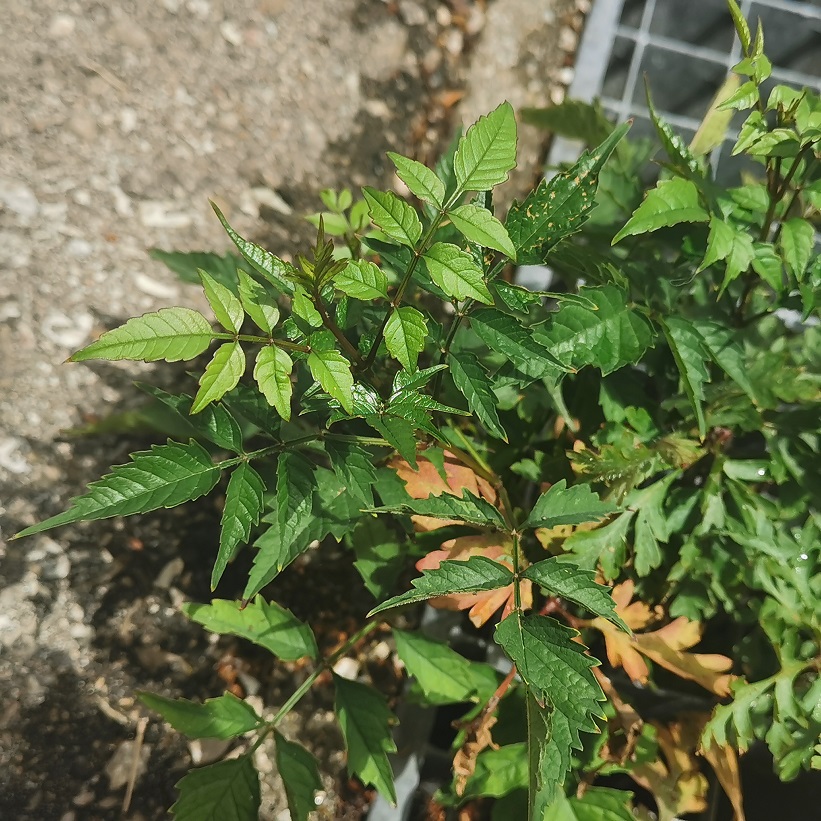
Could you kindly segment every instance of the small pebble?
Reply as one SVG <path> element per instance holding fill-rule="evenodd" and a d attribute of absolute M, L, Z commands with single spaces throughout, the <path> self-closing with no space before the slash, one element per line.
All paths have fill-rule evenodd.
<path fill-rule="evenodd" d="M 58 14 L 53 17 L 48 30 L 48 36 L 53 39 L 63 39 L 73 34 L 76 26 L 76 22 L 74 18 L 66 14 Z"/>

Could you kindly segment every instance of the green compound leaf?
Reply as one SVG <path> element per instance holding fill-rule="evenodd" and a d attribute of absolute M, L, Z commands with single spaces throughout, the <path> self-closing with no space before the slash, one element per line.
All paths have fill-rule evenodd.
<path fill-rule="evenodd" d="M 534 339 L 531 331 L 525 328 L 514 318 L 494 308 L 482 308 L 470 314 L 471 327 L 489 348 L 506 356 L 518 370 L 530 377 L 537 379 L 567 370 L 567 366 Z"/>
<path fill-rule="evenodd" d="M 229 224 L 219 208 L 211 201 L 212 207 L 228 235 L 237 247 L 244 259 L 267 281 L 279 291 L 289 295 L 293 293 L 294 287 L 290 279 L 295 269 L 271 253 L 252 242 L 242 238 Z"/>
<path fill-rule="evenodd" d="M 200 313 L 191 309 L 176 307 L 167 308 L 130 319 L 123 325 L 105 333 L 97 340 L 71 356 L 70 361 L 80 362 L 92 359 L 157 361 L 162 360 L 169 362 L 193 359 L 207 349 L 214 337 L 214 333 L 208 320 Z"/>
<path fill-rule="evenodd" d="M 566 480 L 562 479 L 540 496 L 523 526 L 533 528 L 551 528 L 561 525 L 577 524 L 600 520 L 610 514 L 618 511 L 618 507 L 607 502 L 603 502 L 585 483 L 566 488 Z"/>
<path fill-rule="evenodd" d="M 152 693 L 139 692 L 139 699 L 150 709 L 158 713 L 179 732 L 193 739 L 205 738 L 228 739 L 256 729 L 262 721 L 252 707 L 229 692 L 219 697 L 208 699 L 203 703 L 197 703 L 183 698 L 177 699 L 166 698 Z"/>
<path fill-rule="evenodd" d="M 191 408 L 191 414 L 198 413 L 211 403 L 220 399 L 237 385 L 244 372 L 246 364 L 245 355 L 238 341 L 222 344 L 216 351 L 208 364 L 199 382 L 200 386 Z"/>
<path fill-rule="evenodd" d="M 317 648 L 313 633 L 309 627 L 294 617 L 290 611 L 273 602 L 267 602 L 259 596 L 243 609 L 240 601 L 213 599 L 210 605 L 193 603 L 184 603 L 182 609 L 186 616 L 212 632 L 223 635 L 227 634 L 242 637 L 266 649 L 282 660 L 292 661 L 306 657 L 317 659 Z"/>
<path fill-rule="evenodd" d="M 459 193 L 467 191 L 486 191 L 503 182 L 507 179 L 509 171 L 516 166 L 516 151 L 517 131 L 515 118 L 511 104 L 504 102 L 488 115 L 482 117 L 471 126 L 459 142 L 454 158 L 453 165 Z"/>
<path fill-rule="evenodd" d="M 469 240 L 488 248 L 496 250 L 504 254 L 512 260 L 516 261 L 516 250 L 504 225 L 485 208 L 474 204 L 466 204 L 450 210 L 447 215 L 455 227 Z"/>
<path fill-rule="evenodd" d="M 323 390 L 340 403 L 347 413 L 353 413 L 353 390 L 354 382 L 350 367 L 350 363 L 335 349 L 320 350 L 313 348 L 307 359 L 308 366 L 315 380 L 319 383 Z M 308 342 L 312 342 L 317 335 L 313 334 Z"/>
<path fill-rule="evenodd" d="M 579 294 L 589 301 L 587 305 L 579 303 L 563 303 L 544 325 L 536 326 L 533 333 L 534 342 L 545 348 L 562 363 L 565 370 L 591 366 L 599 368 L 604 375 L 639 360 L 653 341 L 653 330 L 648 320 L 630 307 L 627 293 L 614 286 L 609 285 L 597 288 L 582 288 Z"/>
<path fill-rule="evenodd" d="M 710 380 L 710 375 L 706 365 L 707 356 L 701 336 L 691 323 L 678 317 L 668 317 L 660 321 L 680 374 L 683 387 L 695 413 L 701 439 L 706 435 L 706 422 L 702 405 L 704 398 L 704 384 Z"/>
<path fill-rule="evenodd" d="M 259 777 L 249 754 L 236 759 L 230 759 L 192 770 L 176 784 L 180 797 L 170 810 L 177 821 L 258 821 L 260 804 L 260 794 Z"/>
<path fill-rule="evenodd" d="M 471 593 L 495 590 L 509 585 L 513 580 L 513 573 L 505 566 L 481 556 L 474 556 L 466 561 L 444 560 L 438 568 L 423 572 L 423 576 L 411 581 L 415 589 L 392 598 L 376 607 L 369 613 L 368 617 L 392 608 L 402 605 L 420 602 L 435 597 L 457 593 Z"/>
<path fill-rule="evenodd" d="M 443 519 L 455 519 L 470 524 L 502 530 L 507 529 L 500 511 L 485 500 L 472 494 L 465 488 L 460 498 L 445 492 L 439 496 L 431 496 L 426 499 L 414 499 L 410 497 L 397 504 L 376 508 L 369 511 L 374 513 L 389 512 L 403 512 Z"/>
<path fill-rule="evenodd" d="M 623 228 L 617 233 L 612 242 L 614 245 L 627 236 L 639 235 L 681 223 L 704 222 L 709 220 L 709 213 L 701 206 L 698 189 L 695 184 L 689 180 L 678 178 L 660 181 L 655 188 L 650 190 L 641 204 Z"/>
<path fill-rule="evenodd" d="M 432 280 L 448 295 L 460 301 L 469 298 L 487 304 L 493 304 L 493 299 L 485 284 L 483 271 L 476 263 L 470 254 L 449 243 L 437 242 L 423 256 Z"/>
<path fill-rule="evenodd" d="M 279 320 L 280 312 L 275 299 L 265 288 L 240 269 L 238 270 L 239 296 L 244 310 L 255 324 L 268 335 L 272 334 Z"/>
<path fill-rule="evenodd" d="M 569 742 L 569 748 L 561 751 L 569 764 L 569 749 L 581 749 L 580 731 L 599 732 L 594 717 L 604 718 L 601 703 L 605 698 L 591 669 L 599 663 L 585 652 L 586 647 L 573 640 L 579 633 L 548 617 L 536 615 L 523 616 L 515 612 L 498 624 L 494 637 L 515 664 L 521 677 L 541 707 L 549 703 L 554 709 L 553 720 L 564 724 Z"/>
<path fill-rule="evenodd" d="M 699 272 L 721 260 L 726 260 L 726 270 L 720 291 L 721 292 L 742 273 L 748 269 L 755 256 L 755 252 L 752 239 L 747 231 L 729 224 L 722 219 L 711 218 L 707 250 L 702 263 L 699 267 Z"/>
<path fill-rule="evenodd" d="M 317 809 L 315 798 L 316 792 L 322 789 L 322 783 L 319 774 L 317 762 L 314 756 L 299 744 L 288 740 L 278 732 L 274 731 L 277 770 L 281 776 L 287 799 L 292 821 L 308 821 L 309 815 Z"/>
<path fill-rule="evenodd" d="M 199 435 L 223 448 L 239 453 L 243 447 L 242 433 L 239 424 L 231 413 L 221 404 L 211 404 L 194 417 L 189 414 L 193 399 L 187 394 L 173 395 L 158 388 L 142 383 L 136 383 L 138 388 L 173 410 L 191 429 L 191 436 Z"/>
<path fill-rule="evenodd" d="M 290 420 L 291 414 L 291 401 L 293 389 L 290 376 L 293 369 L 293 363 L 288 353 L 275 345 L 270 345 L 260 349 L 257 355 L 253 374 L 261 392 L 267 401 L 286 421 Z"/>
<path fill-rule="evenodd" d="M 428 704 L 447 704 L 465 702 L 481 703 L 491 697 L 499 683 L 496 674 L 489 665 L 470 661 L 452 649 L 447 644 L 430 639 L 417 632 L 408 632 L 393 628 L 393 634 L 396 644 L 397 653 L 407 669 L 408 674 L 414 677 Z"/>
<path fill-rule="evenodd" d="M 424 316 L 416 309 L 410 306 L 404 306 L 396 309 L 392 312 L 385 327 L 384 335 L 385 343 L 390 354 L 400 362 L 407 371 L 415 371 L 418 356 L 424 348 L 427 335 L 427 326 Z"/>
<path fill-rule="evenodd" d="M 568 562 L 561 562 L 554 558 L 548 558 L 528 567 L 522 575 L 544 588 L 554 595 L 559 596 L 582 606 L 597 616 L 607 619 L 628 633 L 629 629 L 622 619 L 615 613 L 615 603 L 612 598 L 609 587 L 595 583 L 596 572 L 582 569 Z"/>
<path fill-rule="evenodd" d="M 374 263 L 364 260 L 352 260 L 334 279 L 333 286 L 348 296 L 361 300 L 368 301 L 387 297 L 387 279 L 385 275 Z"/>
<path fill-rule="evenodd" d="M 363 194 L 368 206 L 372 221 L 383 230 L 386 235 L 406 246 L 413 248 L 422 236 L 422 225 L 414 208 L 406 202 L 391 192 L 381 192 L 369 187 L 364 187 Z"/>
<path fill-rule="evenodd" d="M 646 100 L 653 124 L 664 149 L 674 167 L 686 173 L 689 172 L 699 177 L 703 176 L 701 168 L 697 160 L 681 136 L 675 133 L 669 124 L 659 115 L 654 106 L 650 92 L 649 84 L 645 80 L 646 88 Z"/>
<path fill-rule="evenodd" d="M 335 708 L 340 724 L 348 753 L 348 771 L 361 779 L 364 784 L 374 786 L 381 795 L 395 806 L 396 798 L 393 775 L 387 754 L 397 751 L 391 733 L 391 726 L 396 720 L 381 694 L 369 686 L 347 680 L 333 673 L 333 679 L 336 691 Z"/>
<path fill-rule="evenodd" d="M 420 199 L 438 208 L 442 207 L 445 195 L 445 185 L 434 172 L 421 163 L 393 152 L 386 153 L 397 169 L 397 175 L 408 187 L 411 192 Z"/>
<path fill-rule="evenodd" d="M 568 170 L 540 183 L 525 199 L 521 204 L 514 202 L 509 211 L 505 224 L 517 252 L 517 259 L 520 264 L 539 264 L 544 262 L 548 252 L 560 240 L 580 230 L 594 206 L 599 173 L 618 143 L 630 128 L 630 124 L 626 123 L 615 130 L 594 150 L 584 152 L 578 162 Z"/>
<path fill-rule="evenodd" d="M 167 445 L 155 445 L 151 450 L 133 453 L 130 463 L 114 467 L 111 473 L 90 484 L 88 492 L 72 500 L 70 509 L 22 531 L 16 537 L 32 535 L 62 525 L 80 521 L 101 519 L 147 512 L 161 508 L 169 508 L 198 498 L 208 493 L 217 483 L 221 472 L 204 448 L 194 441 L 184 444 L 169 441 Z"/>
<path fill-rule="evenodd" d="M 229 288 L 217 281 L 201 268 L 198 272 L 205 295 L 219 323 L 228 331 L 232 333 L 239 333 L 244 317 L 244 311 L 240 301 Z"/>
<path fill-rule="evenodd" d="M 814 244 L 814 230 L 812 224 L 808 221 L 799 217 L 795 217 L 785 221 L 782 225 L 779 243 L 783 260 L 796 279 L 801 280 L 811 258 Z"/>
<path fill-rule="evenodd" d="M 247 462 L 241 462 L 231 474 L 226 492 L 225 502 L 221 518 L 219 550 L 212 573 L 211 582 L 211 590 L 215 589 L 227 565 L 236 555 L 239 545 L 249 542 L 251 530 L 259 521 L 262 510 L 265 485 L 262 479 L 253 467 Z"/>
<path fill-rule="evenodd" d="M 457 388 L 464 396 L 470 409 L 478 418 L 490 434 L 507 442 L 508 437 L 500 422 L 496 406 L 497 402 L 489 379 L 477 357 L 469 351 L 454 352 L 450 351 L 448 357 L 452 378 Z"/>

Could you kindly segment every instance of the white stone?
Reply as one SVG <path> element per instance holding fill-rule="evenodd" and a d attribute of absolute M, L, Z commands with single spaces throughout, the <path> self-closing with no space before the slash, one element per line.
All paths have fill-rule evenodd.
<path fill-rule="evenodd" d="M 13 212 L 27 221 L 37 215 L 39 208 L 39 201 L 30 187 L 21 181 L 5 178 L 0 178 L 0 206 Z"/>
<path fill-rule="evenodd" d="M 56 39 L 61 39 L 70 36 L 74 31 L 76 27 L 76 22 L 74 18 L 66 14 L 57 14 L 52 18 L 48 32 L 49 37 Z"/>

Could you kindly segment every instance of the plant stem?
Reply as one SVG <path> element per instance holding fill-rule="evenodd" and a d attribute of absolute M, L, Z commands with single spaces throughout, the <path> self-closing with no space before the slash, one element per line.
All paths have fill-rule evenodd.
<path fill-rule="evenodd" d="M 295 350 L 306 353 L 310 353 L 310 347 L 285 340 L 275 339 L 264 336 L 245 334 L 238 334 L 224 333 L 223 332 L 211 334 L 214 340 L 238 341 L 268 345 L 273 344 L 284 349 Z"/>
<path fill-rule="evenodd" d="M 514 531 L 512 535 L 513 537 L 513 544 L 512 557 L 514 578 L 513 582 L 514 598 L 514 605 L 515 611 L 521 615 L 522 611 L 521 601 L 520 580 L 520 545 L 518 532 Z"/>
<path fill-rule="evenodd" d="M 314 303 L 319 313 L 325 327 L 332 333 L 348 356 L 357 364 L 361 364 L 362 360 L 361 354 L 350 342 L 328 313 L 322 301 L 321 297 L 318 293 L 314 295 Z"/>

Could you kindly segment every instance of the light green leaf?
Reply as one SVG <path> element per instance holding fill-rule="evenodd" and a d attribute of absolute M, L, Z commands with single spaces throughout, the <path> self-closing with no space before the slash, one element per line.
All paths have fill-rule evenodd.
<path fill-rule="evenodd" d="M 499 251 L 514 261 L 516 260 L 516 250 L 503 224 L 485 208 L 475 204 L 465 204 L 448 211 L 448 217 L 456 228 L 468 239 L 485 247 Z"/>
<path fill-rule="evenodd" d="M 294 268 L 263 248 L 243 238 L 231 227 L 218 207 L 211 201 L 212 207 L 228 235 L 237 247 L 244 259 L 265 279 L 279 291 L 289 295 L 293 293 L 294 287 L 289 278 L 295 272 Z"/>
<path fill-rule="evenodd" d="M 531 614 L 527 616 L 514 612 L 498 624 L 494 637 L 515 664 L 519 674 L 540 704 L 551 704 L 568 722 L 571 748 L 581 749 L 579 731 L 599 732 L 594 717 L 604 718 L 601 703 L 605 698 L 591 669 L 599 663 L 585 652 L 586 648 L 574 640 L 578 632 L 548 617 Z"/>
<path fill-rule="evenodd" d="M 270 345 L 260 349 L 257 355 L 253 374 L 261 392 L 269 404 L 274 407 L 283 419 L 290 420 L 291 414 L 291 400 L 293 388 L 290 377 L 293 367 L 293 363 L 287 352 L 275 345 Z"/>
<path fill-rule="evenodd" d="M 474 556 L 466 561 L 444 560 L 438 568 L 424 572 L 422 577 L 412 580 L 413 590 L 392 598 L 376 607 L 369 613 L 368 617 L 392 608 L 402 605 L 420 602 L 435 597 L 457 593 L 471 593 L 495 590 L 509 585 L 513 580 L 513 575 L 507 567 L 484 557 Z"/>
<path fill-rule="evenodd" d="M 482 308 L 470 314 L 471 327 L 489 348 L 502 354 L 510 359 L 514 366 L 528 376 L 537 379 L 566 371 L 567 367 L 549 351 L 535 340 L 529 330 L 525 328 L 514 318 L 494 308 Z"/>
<path fill-rule="evenodd" d="M 348 771 L 361 779 L 364 784 L 374 786 L 380 794 L 395 806 L 396 798 L 392 771 L 387 754 L 397 751 L 390 729 L 396 718 L 388 708 L 382 695 L 369 686 L 347 680 L 333 673 L 333 678 L 336 692 L 335 709 L 339 720 L 348 754 Z"/>
<path fill-rule="evenodd" d="M 323 324 L 322 318 L 313 303 L 311 298 L 302 286 L 297 285 L 294 290 L 292 301 L 292 311 L 293 315 L 302 320 L 313 328 L 320 328 Z"/>
<path fill-rule="evenodd" d="M 744 53 L 749 53 L 752 42 L 751 32 L 744 16 L 740 8 L 735 0 L 728 0 L 729 11 L 732 17 L 735 28 L 740 40 Z"/>
<path fill-rule="evenodd" d="M 227 634 L 242 637 L 266 649 L 282 660 L 291 661 L 307 657 L 316 660 L 317 648 L 313 633 L 309 627 L 294 617 L 290 611 L 273 602 L 267 602 L 259 596 L 243 608 L 240 601 L 213 599 L 210 605 L 189 602 L 182 605 L 182 610 L 188 618 L 202 625 L 211 632 L 223 635 Z"/>
<path fill-rule="evenodd" d="M 533 528 L 552 528 L 560 525 L 577 524 L 593 521 L 597 521 L 618 510 L 616 506 L 602 500 L 585 484 L 574 485 L 568 489 L 563 479 L 551 486 L 549 490 L 540 496 L 523 526 Z"/>
<path fill-rule="evenodd" d="M 418 356 L 424 348 L 427 335 L 427 326 L 424 316 L 416 309 L 410 306 L 403 306 L 393 310 L 385 327 L 384 338 L 389 353 L 401 363 L 406 370 L 415 371 Z"/>
<path fill-rule="evenodd" d="M 299 744 L 288 740 L 278 732 L 274 731 L 277 770 L 281 776 L 287 799 L 292 821 L 308 821 L 309 815 L 317 809 L 315 798 L 316 792 L 322 789 L 322 783 L 319 774 L 317 762 L 314 756 Z"/>
<path fill-rule="evenodd" d="M 245 311 L 255 324 L 264 332 L 271 335 L 279 320 L 280 312 L 273 295 L 269 294 L 263 286 L 241 270 L 238 270 L 239 292 L 240 299 Z"/>
<path fill-rule="evenodd" d="M 499 510 L 485 500 L 471 493 L 464 487 L 461 498 L 445 492 L 439 496 L 431 496 L 426 499 L 414 499 L 409 496 L 400 503 L 372 509 L 368 512 L 404 512 L 443 519 L 457 519 L 466 523 L 503 530 L 507 528 Z"/>
<path fill-rule="evenodd" d="M 363 190 L 363 195 L 369 206 L 369 212 L 374 223 L 382 229 L 386 235 L 406 246 L 413 248 L 422 236 L 422 225 L 414 208 L 406 202 L 391 192 L 381 192 L 366 186 Z"/>
<path fill-rule="evenodd" d="M 192 739 L 207 738 L 226 739 L 233 738 L 257 728 L 262 720 L 250 705 L 228 692 L 219 697 L 208 699 L 203 703 L 197 703 L 183 698 L 177 699 L 166 698 L 152 693 L 139 692 L 139 699 L 150 709 L 161 714 L 165 720 L 177 730 Z"/>
<path fill-rule="evenodd" d="M 162 360 L 169 362 L 193 359 L 207 349 L 215 335 L 208 320 L 199 312 L 186 308 L 167 308 L 130 319 L 123 325 L 105 333 L 97 340 L 71 356 L 70 361 L 80 362 L 92 359 L 157 361 Z"/>
<path fill-rule="evenodd" d="M 219 323 L 228 331 L 232 333 L 239 333 L 244 317 L 244 312 L 241 302 L 226 286 L 218 282 L 205 271 L 201 269 L 198 272 L 205 295 Z"/>
<path fill-rule="evenodd" d="M 711 218 L 707 250 L 703 261 L 699 267 L 699 272 L 721 260 L 726 260 L 726 272 L 721 287 L 721 293 L 725 290 L 727 286 L 749 267 L 755 255 L 752 239 L 746 230 L 737 228 L 721 219 Z"/>
<path fill-rule="evenodd" d="M 467 350 L 455 353 L 451 350 L 448 357 L 450 369 L 455 385 L 464 396 L 471 411 L 476 415 L 487 430 L 492 435 L 507 442 L 508 437 L 500 422 L 496 408 L 497 400 L 492 391 L 491 382 L 476 356 Z"/>
<path fill-rule="evenodd" d="M 771 242 L 755 242 L 753 245 L 755 254 L 752 264 L 753 270 L 779 294 L 784 290 L 784 281 L 782 261 Z"/>
<path fill-rule="evenodd" d="M 433 171 L 417 161 L 392 152 L 387 153 L 397 170 L 397 175 L 407 186 L 414 195 L 437 208 L 441 208 L 443 204 L 445 195 L 445 185 L 436 175 Z"/>
<path fill-rule="evenodd" d="M 393 628 L 392 632 L 396 643 L 397 653 L 404 664 L 409 675 L 413 676 L 424 694 L 426 702 L 430 704 L 445 704 L 465 702 L 484 702 L 492 695 L 498 684 L 497 676 L 489 665 L 470 661 L 452 649 L 447 644 L 430 639 L 417 632 L 408 632 Z"/>
<path fill-rule="evenodd" d="M 630 632 L 628 627 L 615 612 L 615 605 L 609 587 L 595 583 L 596 572 L 582 569 L 569 562 L 561 562 L 554 558 L 548 558 L 529 566 L 522 575 L 544 588 L 554 595 L 559 596 L 582 606 L 594 614 L 610 621 L 626 632 Z"/>
<path fill-rule="evenodd" d="M 797 279 L 801 280 L 811 258 L 814 244 L 814 230 L 812 224 L 808 221 L 797 216 L 782 223 L 779 243 L 782 256 L 787 267 Z"/>
<path fill-rule="evenodd" d="M 517 789 L 527 789 L 529 776 L 527 746 L 524 742 L 501 746 L 497 749 L 486 749 L 477 757 L 475 770 L 466 784 L 463 799 L 482 797 L 502 797 Z"/>
<path fill-rule="evenodd" d="M 219 548 L 211 579 L 211 590 L 215 589 L 228 563 L 235 557 L 239 546 L 248 542 L 252 527 L 258 523 L 261 514 L 265 487 L 263 480 L 249 462 L 241 462 L 232 472 L 226 491 L 225 502 L 221 519 Z"/>
<path fill-rule="evenodd" d="M 517 133 L 515 117 L 511 105 L 505 101 L 488 115 L 482 117 L 471 126 L 459 142 L 454 158 L 454 169 L 459 193 L 467 191 L 486 191 L 507 180 L 508 173 L 516 164 L 516 147 Z"/>
<path fill-rule="evenodd" d="M 312 350 L 307 359 L 307 363 L 315 380 L 319 383 L 323 390 L 340 403 L 347 413 L 352 413 L 353 409 L 352 400 L 352 395 L 354 383 L 350 368 L 350 363 L 335 349 L 318 350 L 312 346 Z M 308 342 L 312 343 L 316 335 L 312 335 Z"/>
<path fill-rule="evenodd" d="M 222 344 L 216 351 L 208 364 L 199 382 L 200 386 L 191 408 L 191 415 L 199 412 L 212 402 L 220 399 L 237 385 L 245 369 L 246 362 L 245 355 L 238 341 Z"/>
<path fill-rule="evenodd" d="M 351 260 L 346 268 L 335 277 L 333 283 L 334 287 L 351 297 L 368 301 L 387 297 L 387 279 L 385 275 L 374 263 L 364 260 Z"/>
<path fill-rule="evenodd" d="M 709 220 L 709 213 L 701 206 L 698 189 L 695 184 L 689 180 L 677 177 L 672 179 L 660 181 L 655 188 L 650 190 L 639 207 L 621 230 L 617 233 L 612 242 L 614 245 L 625 237 L 642 234 L 678 224 L 690 222 L 705 222 Z"/>
<path fill-rule="evenodd" d="M 484 273 L 470 254 L 449 243 L 437 242 L 423 256 L 432 279 L 447 295 L 461 301 L 469 298 L 487 304 L 493 304 L 493 300 L 484 281 Z"/>
<path fill-rule="evenodd" d="M 249 754 L 238 758 L 224 760 L 214 764 L 192 770 L 176 785 L 179 791 L 179 798 L 170 811 L 177 821 L 258 821 L 260 802 L 259 778 Z"/>
<path fill-rule="evenodd" d="M 677 317 L 668 317 L 660 321 L 680 374 L 683 387 L 695 412 L 700 436 L 702 440 L 706 434 L 706 422 L 702 405 L 704 398 L 704 384 L 710 380 L 710 375 L 706 365 L 707 356 L 701 336 L 689 321 Z"/>
<path fill-rule="evenodd" d="M 131 454 L 131 463 L 114 467 L 111 473 L 90 484 L 87 493 L 72 500 L 68 510 L 21 531 L 17 537 L 32 535 L 62 525 L 85 520 L 95 520 L 146 512 L 162 508 L 170 508 L 207 494 L 217 483 L 221 472 L 204 448 L 194 441 L 185 444 L 170 442 L 166 445 L 154 445 L 151 450 Z"/>
<path fill-rule="evenodd" d="M 719 105 L 719 110 L 726 110 L 730 109 L 741 110 L 745 110 L 753 107 L 759 101 L 760 97 L 758 86 L 756 82 L 751 79 L 741 84 L 741 86 Z"/>

